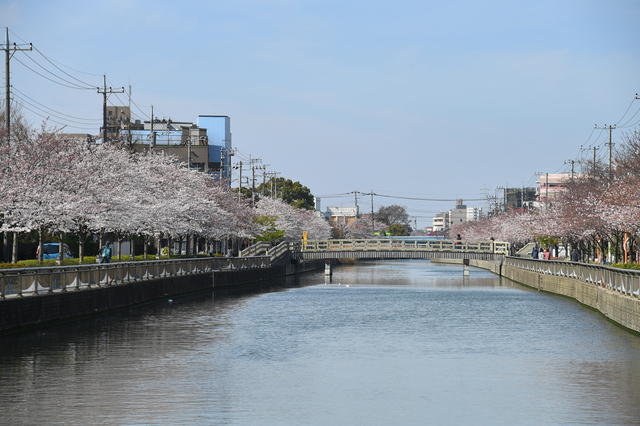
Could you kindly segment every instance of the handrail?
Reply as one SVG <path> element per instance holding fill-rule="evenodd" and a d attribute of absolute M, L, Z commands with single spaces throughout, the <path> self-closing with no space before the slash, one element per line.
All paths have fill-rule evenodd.
<path fill-rule="evenodd" d="M 640 296 L 640 271 L 627 269 L 615 268 L 603 265 L 564 261 L 552 260 L 542 260 L 530 258 L 514 257 L 507 256 L 504 261 L 504 265 L 526 270 L 540 274 L 554 276 L 576 279 L 583 282 L 601 286 L 620 293 L 636 297 Z"/>
<path fill-rule="evenodd" d="M 271 263 L 276 263 L 282 259 L 287 255 L 289 261 L 296 253 L 300 251 L 300 244 L 298 243 L 283 241 L 276 246 L 269 250 L 268 254 L 270 257 Z"/>
<path fill-rule="evenodd" d="M 240 251 L 239 257 L 245 257 L 265 255 L 271 247 L 271 242 L 267 241 L 260 241 L 248 247 L 244 250 Z"/>
<path fill-rule="evenodd" d="M 509 254 L 509 242 L 480 241 L 442 240 L 413 240 L 409 239 L 405 240 L 383 239 L 354 239 L 350 240 L 309 240 L 302 246 L 302 252 L 347 251 L 444 251 L 461 250 L 467 252 L 482 253 Z"/>
<path fill-rule="evenodd" d="M 217 271 L 250 269 L 271 267 L 271 261 L 269 256 L 255 256 L 257 257 L 233 258 L 217 257 L 157 260 L 64 266 L 4 269 L 0 271 L 0 300 L 10 297 L 77 290 L 121 284 L 137 281 Z"/>

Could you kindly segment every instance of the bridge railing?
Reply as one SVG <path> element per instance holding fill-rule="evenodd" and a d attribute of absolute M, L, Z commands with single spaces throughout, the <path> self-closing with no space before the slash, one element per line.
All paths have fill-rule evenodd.
<path fill-rule="evenodd" d="M 508 254 L 509 250 L 509 243 L 505 242 L 479 241 L 439 240 L 413 240 L 409 239 L 405 240 L 379 239 L 356 239 L 346 240 L 338 239 L 336 240 L 308 240 L 302 247 L 302 252 L 341 251 L 447 251 L 460 250 L 468 252 L 485 253 Z"/>
<path fill-rule="evenodd" d="M 271 242 L 267 241 L 260 241 L 241 251 L 240 252 L 239 256 L 242 257 L 260 256 L 264 255 L 268 252 L 271 247 Z"/>
<path fill-rule="evenodd" d="M 271 261 L 269 255 L 243 258 L 197 258 L 150 261 L 122 262 L 103 264 L 26 268 L 5 269 L 0 271 L 0 299 L 12 296 L 34 295 L 62 291 L 87 289 L 151 279 L 227 270 L 237 270 L 255 268 L 262 268 L 271 266 Z"/>
<path fill-rule="evenodd" d="M 603 265 L 574 262 L 547 260 L 541 260 L 529 258 L 513 257 L 506 257 L 504 261 L 503 265 L 510 266 L 526 270 L 540 274 L 577 279 L 584 282 L 602 286 L 607 288 L 627 295 L 640 296 L 640 271 L 614 268 Z"/>

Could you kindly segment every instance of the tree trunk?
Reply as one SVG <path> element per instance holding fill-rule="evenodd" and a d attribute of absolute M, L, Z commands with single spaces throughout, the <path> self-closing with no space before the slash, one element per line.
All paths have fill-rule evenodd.
<path fill-rule="evenodd" d="M 144 258 L 146 261 L 148 258 L 148 238 L 145 234 L 145 236 L 143 236 Z"/>
<path fill-rule="evenodd" d="M 79 241 L 79 263 L 82 264 L 84 260 L 84 245 L 86 237 L 86 235 L 83 231 L 78 233 Z"/>
<path fill-rule="evenodd" d="M 10 252 L 10 245 L 9 241 L 10 239 L 8 230 L 3 233 L 3 261 L 8 263 L 11 259 Z"/>
<path fill-rule="evenodd" d="M 56 262 L 58 265 L 62 265 L 62 263 L 64 259 L 64 242 L 63 244 L 64 238 L 64 234 L 59 232 L 58 236 L 59 248 L 58 258 Z"/>
<path fill-rule="evenodd" d="M 12 263 L 14 263 L 14 264 L 18 262 L 18 233 L 14 231 L 13 235 L 13 239 L 12 256 Z"/>
<path fill-rule="evenodd" d="M 44 230 L 42 226 L 38 228 L 39 239 L 38 262 L 42 262 L 44 258 L 43 248 L 44 240 Z"/>

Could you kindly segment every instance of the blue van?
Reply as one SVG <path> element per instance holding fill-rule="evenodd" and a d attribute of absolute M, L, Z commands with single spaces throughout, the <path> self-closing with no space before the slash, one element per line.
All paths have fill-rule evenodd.
<path fill-rule="evenodd" d="M 43 246 L 43 259 L 58 259 L 59 253 L 59 243 L 44 243 Z M 67 244 L 63 242 L 63 259 L 70 259 L 74 258 L 74 257 Z M 36 252 L 36 259 L 40 258 L 39 257 L 39 246 Z"/>

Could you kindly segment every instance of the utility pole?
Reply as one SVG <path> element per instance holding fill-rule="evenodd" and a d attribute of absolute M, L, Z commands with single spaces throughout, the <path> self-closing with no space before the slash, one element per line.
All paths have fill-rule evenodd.
<path fill-rule="evenodd" d="M 11 138 L 11 106 L 10 63 L 10 59 L 16 51 L 32 51 L 32 43 L 30 43 L 28 49 L 17 47 L 16 42 L 10 47 L 9 36 L 9 31 L 7 26 L 6 31 L 6 44 L 4 48 L 5 52 L 5 106 L 5 136 L 6 144 L 9 145 Z M 5 230 L 3 238 L 3 247 L 4 261 L 9 261 L 9 234 Z M 12 263 L 17 263 L 18 241 L 18 234 L 14 232 L 13 236 L 12 253 Z"/>
<path fill-rule="evenodd" d="M 374 194 L 372 189 L 371 192 L 371 214 L 372 230 L 372 234 L 373 236 L 375 232 L 374 221 L 374 200 L 373 198 Z"/>
<path fill-rule="evenodd" d="M 545 202 L 548 202 L 548 187 L 549 189 L 548 182 L 548 173 L 545 173 Z"/>
<path fill-rule="evenodd" d="M 241 200 L 242 194 L 242 161 L 239 161 L 239 167 L 238 165 L 239 171 L 239 191 L 238 189 L 239 197 L 239 201 Z"/>
<path fill-rule="evenodd" d="M 598 149 L 595 145 L 593 148 L 593 167 L 595 171 L 596 165 L 596 150 Z"/>
<path fill-rule="evenodd" d="M 609 130 L 608 155 L 609 159 L 608 157 L 609 176 L 611 179 L 612 169 L 612 130 L 616 128 L 616 125 L 611 126 L 611 125 L 607 126 L 605 123 L 604 127 L 599 128 L 596 124 L 595 127 L 597 129 Z M 636 96 L 637 98 L 637 93 Z"/>
<path fill-rule="evenodd" d="M 104 76 L 104 83 L 102 91 L 99 86 L 97 89 L 97 93 L 103 94 L 103 143 L 107 143 L 107 110 L 106 112 L 107 106 L 107 94 L 120 93 L 125 93 L 124 87 L 117 91 L 114 91 L 110 86 L 107 91 L 106 82 L 106 73 Z"/>
<path fill-rule="evenodd" d="M 355 216 L 358 217 L 358 208 L 357 199 L 358 191 L 354 191 L 355 203 L 356 210 L 355 212 Z"/>
<path fill-rule="evenodd" d="M 251 156 L 250 158 L 250 165 L 252 173 L 252 185 L 251 183 L 252 191 L 252 205 L 255 205 L 255 168 L 254 163 L 261 163 L 262 159 L 251 159 Z"/>
<path fill-rule="evenodd" d="M 263 186 L 262 190 L 262 194 L 263 198 L 265 196 L 266 180 L 266 176 L 267 174 L 266 169 L 269 164 L 263 164 L 262 169 L 263 182 L 262 185 Z"/>
<path fill-rule="evenodd" d="M 508 184 L 505 180 L 504 197 L 504 210 L 505 214 L 507 212 L 508 204 Z"/>
<path fill-rule="evenodd" d="M 153 128 L 154 124 L 154 118 L 153 107 L 151 104 L 151 108 L 150 129 L 150 149 L 154 151 L 156 144 L 156 133 L 155 133 Z"/>
<path fill-rule="evenodd" d="M 10 47 L 8 27 L 6 29 L 6 45 L 4 49 L 5 51 L 5 96 L 6 94 L 5 103 L 5 118 L 6 140 L 8 145 L 10 138 L 10 108 L 11 100 L 10 93 L 11 95 L 10 86 L 10 59 L 16 51 L 32 51 L 32 44 L 31 42 L 28 49 L 17 47 L 16 42 Z"/>

